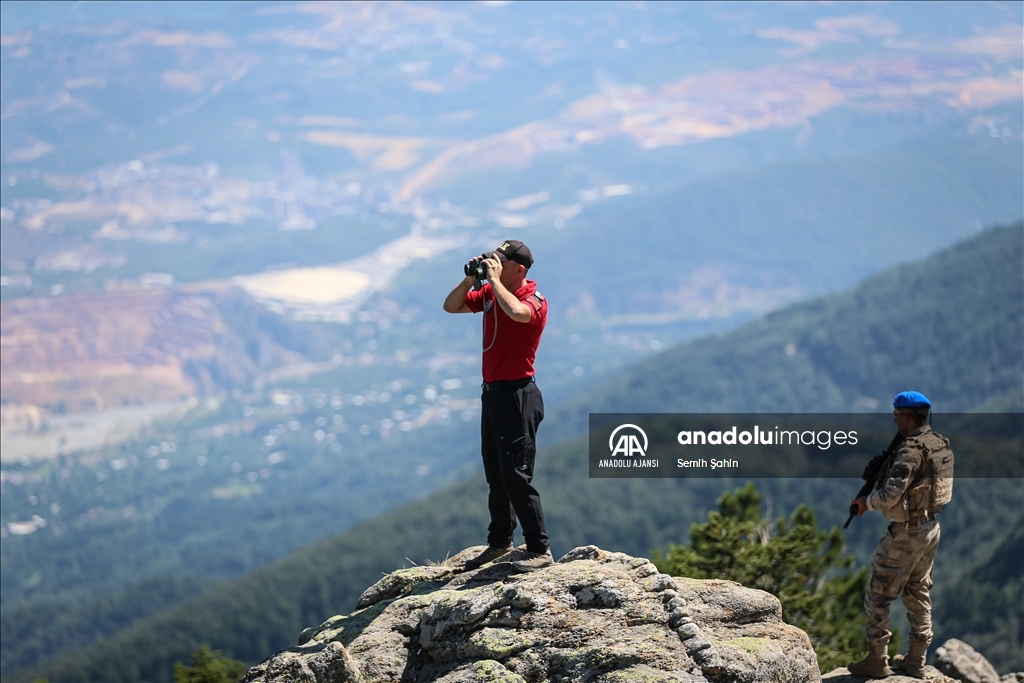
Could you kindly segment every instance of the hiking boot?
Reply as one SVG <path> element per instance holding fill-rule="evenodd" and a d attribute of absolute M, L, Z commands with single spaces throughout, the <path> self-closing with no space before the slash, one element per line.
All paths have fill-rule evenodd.
<path fill-rule="evenodd" d="M 884 644 L 880 647 L 875 647 L 869 646 L 869 653 L 865 658 L 859 661 L 848 664 L 847 669 L 851 675 L 872 678 L 884 678 L 892 675 L 892 670 L 888 664 L 888 657 L 886 651 L 886 647 Z"/>
<path fill-rule="evenodd" d="M 897 654 L 893 657 L 891 669 L 903 671 L 907 676 L 919 679 L 925 679 L 924 664 L 924 657 L 916 658 L 912 658 L 908 655 Z"/>
<path fill-rule="evenodd" d="M 510 544 L 502 547 L 489 546 L 481 553 L 477 556 L 467 561 L 463 568 L 468 571 L 477 569 L 486 564 L 512 551 L 514 547 Z"/>
<path fill-rule="evenodd" d="M 898 654 L 893 657 L 892 668 L 901 670 L 911 677 L 921 679 L 925 679 L 924 667 L 926 656 L 930 641 L 911 636 L 907 655 L 902 655 Z"/>
<path fill-rule="evenodd" d="M 555 564 L 549 547 L 542 553 L 528 553 L 524 559 L 519 561 L 513 562 L 513 565 L 517 571 L 524 572 L 532 572 Z"/>

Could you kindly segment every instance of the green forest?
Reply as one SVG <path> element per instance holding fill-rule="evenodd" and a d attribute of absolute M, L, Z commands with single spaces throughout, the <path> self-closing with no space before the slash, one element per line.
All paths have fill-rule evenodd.
<path fill-rule="evenodd" d="M 886 409 L 894 395 L 908 386 L 918 386 L 934 403 L 936 412 L 1020 412 L 1024 406 L 1024 357 L 1022 353 L 1024 294 L 1019 273 L 1024 256 L 1023 225 L 1019 224 L 989 230 L 923 260 L 899 265 L 870 278 L 852 290 L 791 305 L 726 334 L 701 338 L 640 362 L 601 388 L 564 406 L 553 423 L 578 425 L 591 412 L 873 412 Z"/>
<path fill-rule="evenodd" d="M 556 556 L 585 543 L 639 555 L 666 553 L 690 540 L 692 525 L 704 521 L 723 493 L 746 483 L 726 480 L 589 480 L 583 432 L 586 412 L 619 410 L 702 411 L 884 411 L 893 394 L 912 385 L 930 395 L 939 413 L 957 411 L 1021 412 L 1024 367 L 1020 265 L 1024 257 L 1024 225 L 991 229 L 922 261 L 898 266 L 847 292 L 791 306 L 727 334 L 684 344 L 643 362 L 579 400 L 551 411 L 540 434 L 543 448 L 538 456 L 537 483 L 543 496 Z M 183 580 L 168 581 L 111 599 L 3 613 L 4 680 L 171 681 L 176 667 L 204 644 L 251 665 L 292 644 L 301 629 L 353 608 L 357 595 L 383 573 L 413 562 L 435 561 L 482 541 L 486 525 L 485 484 L 478 474 L 415 502 L 365 521 L 239 578 L 211 585 Z M 958 482 L 953 503 L 943 513 L 943 538 L 937 561 L 934 590 L 936 643 L 955 636 L 977 646 L 1002 671 L 1024 669 L 1020 605 L 1024 596 L 1021 528 L 1024 481 L 975 478 Z M 823 529 L 841 526 L 858 480 L 761 480 L 756 487 L 775 510 L 793 511 L 808 500 Z M 845 534 L 845 546 L 856 560 L 849 572 L 865 567 L 883 527 L 880 519 L 863 518 Z M 261 552 L 258 528 L 227 553 Z M 138 620 L 125 630 L 123 612 Z M 114 567 L 128 576 L 132 567 Z"/>

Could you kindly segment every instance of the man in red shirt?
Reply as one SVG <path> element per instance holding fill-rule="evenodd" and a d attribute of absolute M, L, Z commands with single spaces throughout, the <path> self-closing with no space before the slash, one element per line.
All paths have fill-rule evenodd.
<path fill-rule="evenodd" d="M 553 564 L 539 493 L 531 484 L 536 450 L 536 430 L 544 415 L 542 394 L 535 382 L 534 361 L 546 320 L 547 301 L 536 289 L 536 283 L 525 278 L 534 261 L 529 248 L 518 240 L 508 240 L 480 261 L 485 268 L 487 284 L 474 291 L 475 275 L 468 274 L 446 297 L 443 309 L 450 313 L 483 313 L 482 408 L 481 430 L 484 471 L 489 488 L 488 505 L 491 521 L 488 530 L 488 549 L 465 564 L 468 569 L 475 569 L 510 552 L 517 517 L 522 525 L 528 556 L 514 564 L 519 571 L 533 571 Z"/>

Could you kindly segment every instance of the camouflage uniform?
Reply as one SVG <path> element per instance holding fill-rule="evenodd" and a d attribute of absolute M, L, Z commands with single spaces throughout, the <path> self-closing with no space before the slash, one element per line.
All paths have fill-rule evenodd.
<path fill-rule="evenodd" d="M 933 564 L 940 537 L 940 527 L 936 517 L 938 511 L 928 507 L 928 495 L 936 485 L 933 469 L 926 468 L 928 452 L 948 447 L 948 440 L 932 431 L 928 424 L 909 432 L 890 465 L 883 471 L 880 485 L 867 498 L 868 510 L 879 509 L 890 522 L 887 532 L 878 544 L 872 563 L 872 573 L 865 597 L 865 606 L 867 618 L 866 631 L 868 644 L 884 650 L 890 639 L 890 603 L 901 595 L 910 623 L 911 650 L 926 652 L 932 638 L 930 589 L 932 585 Z"/>

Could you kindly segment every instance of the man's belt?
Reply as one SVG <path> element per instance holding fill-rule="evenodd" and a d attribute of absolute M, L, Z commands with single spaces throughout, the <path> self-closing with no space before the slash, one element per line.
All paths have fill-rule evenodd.
<path fill-rule="evenodd" d="M 904 528 L 920 526 L 929 522 L 936 521 L 938 513 L 924 512 L 923 514 L 919 513 L 912 514 L 911 519 L 906 522 L 891 522 L 889 526 L 894 526 L 898 528 Z"/>
<path fill-rule="evenodd" d="M 480 385 L 484 392 L 488 392 L 498 390 L 515 390 L 526 386 L 531 383 L 535 383 L 535 377 L 531 376 L 526 378 L 518 380 L 503 380 L 491 382 L 485 382 Z"/>

